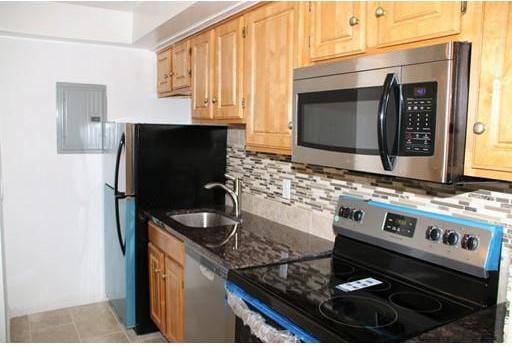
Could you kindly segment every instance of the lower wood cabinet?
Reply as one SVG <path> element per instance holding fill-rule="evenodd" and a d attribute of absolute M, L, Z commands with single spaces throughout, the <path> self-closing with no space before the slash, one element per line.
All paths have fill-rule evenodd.
<path fill-rule="evenodd" d="M 150 222 L 148 226 L 149 239 L 148 250 L 148 256 L 150 295 L 150 317 L 162 333 L 168 340 L 179 342 L 183 341 L 184 333 L 184 308 L 183 304 L 184 294 L 184 247 L 183 242 L 163 230 L 153 223 Z"/>

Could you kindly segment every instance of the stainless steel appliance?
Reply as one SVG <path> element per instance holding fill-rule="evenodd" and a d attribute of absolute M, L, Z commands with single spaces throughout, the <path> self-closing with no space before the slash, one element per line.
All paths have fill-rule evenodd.
<path fill-rule="evenodd" d="M 302 341 L 341 342 L 394 342 L 410 340 L 434 329 L 496 304 L 497 298 L 503 230 L 499 225 L 436 213 L 348 196 L 340 196 L 332 227 L 337 234 L 332 256 L 261 267 L 229 271 L 227 284 L 228 300 L 234 305 L 237 316 L 236 341 L 254 341 L 254 335 L 265 342 L 287 331 Z M 494 339 L 500 340 L 503 335 L 489 336 L 502 321 L 495 319 L 486 328 L 485 334 L 472 333 L 465 340 L 485 342 Z M 240 321 L 251 327 L 254 323 L 245 320 L 254 313 L 260 314 L 271 326 L 257 325 L 257 329 L 248 330 Z M 240 307 L 241 300 L 249 305 L 249 312 Z M 450 332 L 444 332 L 447 338 L 442 341 L 450 341 Z M 459 328 L 454 334 L 465 333 Z"/>
<path fill-rule="evenodd" d="M 293 161 L 374 173 L 445 183 L 453 182 L 463 174 L 463 165 L 466 127 L 470 53 L 470 42 L 451 42 L 443 44 L 345 60 L 294 69 L 293 136 Z"/>

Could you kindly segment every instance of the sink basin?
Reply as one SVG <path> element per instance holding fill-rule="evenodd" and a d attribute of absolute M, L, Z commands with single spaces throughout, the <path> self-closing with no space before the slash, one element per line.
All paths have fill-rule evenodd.
<path fill-rule="evenodd" d="M 171 219 L 188 227 L 195 228 L 204 228 L 224 226 L 234 225 L 240 222 L 232 218 L 226 216 L 222 214 L 214 212 L 192 212 L 194 213 L 172 214 L 167 214 Z"/>

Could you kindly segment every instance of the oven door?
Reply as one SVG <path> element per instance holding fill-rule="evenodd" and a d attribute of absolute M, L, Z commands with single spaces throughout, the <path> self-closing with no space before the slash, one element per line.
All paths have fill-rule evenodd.
<path fill-rule="evenodd" d="M 392 174 L 397 160 L 400 116 L 400 97 L 401 67 L 381 69 L 312 78 L 294 81 L 294 94 L 293 161 L 382 174 Z"/>

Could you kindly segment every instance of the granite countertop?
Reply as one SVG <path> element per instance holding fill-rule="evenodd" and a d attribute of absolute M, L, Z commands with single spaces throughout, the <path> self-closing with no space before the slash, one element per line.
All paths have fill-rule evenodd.
<path fill-rule="evenodd" d="M 409 340 L 407 342 L 428 342 L 433 343 L 456 342 L 476 342 L 480 343 L 499 342 L 503 342 L 504 323 L 507 309 L 506 303 L 502 303 L 476 312 L 458 320 L 431 330 Z"/>
<path fill-rule="evenodd" d="M 242 213 L 242 222 L 234 235 L 230 237 L 224 245 L 218 246 L 230 236 L 234 226 L 224 226 L 204 229 L 200 229 L 187 227 L 171 219 L 167 213 L 189 213 L 195 211 L 218 211 L 230 215 L 226 207 L 219 207 L 214 209 L 208 208 L 178 211 L 160 210 L 151 210 L 145 211 L 146 217 L 176 237 L 184 241 L 188 253 L 195 252 L 202 260 L 206 259 L 221 267 L 220 275 L 227 278 L 227 270 L 251 267 L 300 259 L 316 257 L 330 254 L 333 247 L 333 242 L 271 221 L 267 219 L 246 212 Z"/>

